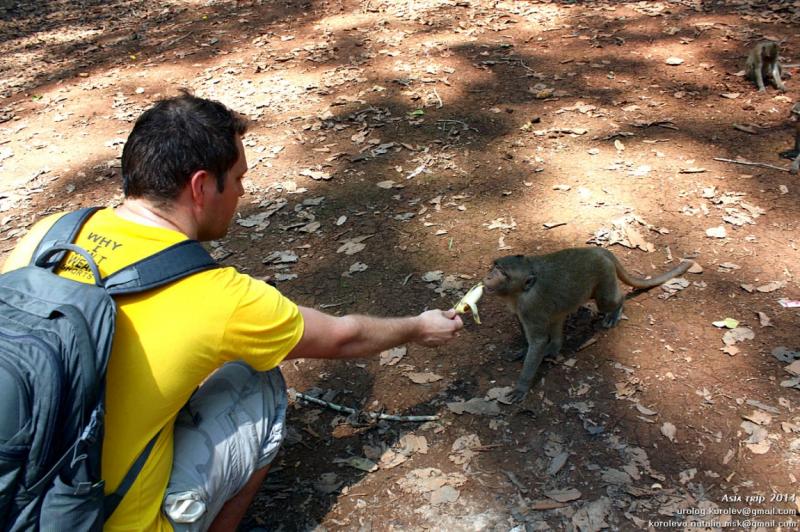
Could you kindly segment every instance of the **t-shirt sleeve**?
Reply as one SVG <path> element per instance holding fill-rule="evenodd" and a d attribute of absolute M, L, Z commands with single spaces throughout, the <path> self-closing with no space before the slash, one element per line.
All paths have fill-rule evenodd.
<path fill-rule="evenodd" d="M 278 290 L 264 282 L 243 274 L 235 273 L 232 283 L 237 291 L 241 290 L 243 293 L 231 315 L 225 330 L 222 345 L 222 356 L 226 361 L 243 360 L 258 371 L 265 371 L 276 367 L 291 351 L 303 336 L 304 323 L 297 305 L 281 294 Z"/>
<path fill-rule="evenodd" d="M 41 239 L 55 222 L 64 213 L 59 213 L 47 217 L 41 220 L 34 225 L 27 234 L 22 237 L 17 243 L 15 247 L 7 258 L 0 270 L 0 273 L 5 273 L 28 265 L 31 259 L 33 254 Z"/>

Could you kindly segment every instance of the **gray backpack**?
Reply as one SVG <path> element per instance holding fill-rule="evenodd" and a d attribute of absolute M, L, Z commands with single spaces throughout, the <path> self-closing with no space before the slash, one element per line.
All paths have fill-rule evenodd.
<path fill-rule="evenodd" d="M 87 208 L 66 214 L 57 221 L 40 242 L 29 266 L 0 275 L 0 530 L 40 530 L 99 531 L 139 474 L 158 436 L 154 435 L 131 467 L 117 490 L 106 497 L 100 471 L 103 436 L 105 377 L 115 329 L 116 305 L 113 296 L 143 292 L 218 265 L 197 241 L 185 240 L 102 279 L 96 264 L 88 252 L 72 243 L 83 224 L 97 208 Z M 72 281 L 53 273 L 69 250 L 83 257 L 94 277 L 94 284 Z"/>

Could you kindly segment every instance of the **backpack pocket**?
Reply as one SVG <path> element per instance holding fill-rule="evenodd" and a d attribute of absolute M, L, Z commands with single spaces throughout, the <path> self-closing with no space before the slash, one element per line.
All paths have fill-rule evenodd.
<path fill-rule="evenodd" d="M 101 532 L 103 527 L 104 513 L 104 480 L 93 484 L 88 482 L 80 483 L 76 486 L 64 482 L 61 477 L 57 476 L 52 487 L 45 495 L 40 516 L 41 532 L 62 532 L 67 530 L 71 532 L 86 531 Z"/>
<path fill-rule="evenodd" d="M 30 448 L 26 445 L 16 445 L 12 439 L 11 441 L 0 444 L 0 517 L 0 529 L 6 529 L 5 519 L 12 513 L 12 507 L 15 502 L 15 497 L 21 478 Z"/>
<path fill-rule="evenodd" d="M 0 403 L 3 407 L 0 411 L 0 515 L 7 516 L 12 513 L 12 503 L 23 476 L 30 449 L 31 421 L 30 402 L 26 392 L 26 384 L 18 369 L 6 360 L 0 358 Z M 0 519 L 1 526 L 5 519 Z"/>

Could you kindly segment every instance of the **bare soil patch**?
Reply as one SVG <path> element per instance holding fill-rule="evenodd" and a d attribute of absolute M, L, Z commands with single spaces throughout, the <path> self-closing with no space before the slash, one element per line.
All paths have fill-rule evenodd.
<path fill-rule="evenodd" d="M 780 300 L 798 300 L 798 179 L 784 171 L 715 161 L 741 158 L 789 168 L 777 154 L 793 144 L 789 111 L 800 93 L 798 70 L 786 82 L 788 91 L 759 93 L 738 74 L 749 46 L 764 36 L 781 40 L 786 63 L 800 62 L 799 9 L 795 2 L 573 2 L 416 0 L 111 2 L 63 0 L 55 2 L 0 1 L 0 261 L 36 219 L 49 212 L 120 201 L 119 154 L 134 119 L 156 99 L 184 87 L 245 113 L 256 122 L 245 142 L 251 167 L 247 193 L 228 238 L 212 245 L 219 259 L 259 277 L 276 279 L 281 290 L 298 302 L 332 312 L 402 315 L 453 305 L 499 255 L 541 253 L 577 245 L 607 245 L 631 271 L 647 276 L 670 268 L 683 256 L 694 256 L 704 269 L 672 292 L 657 289 L 628 299 L 622 324 L 606 332 L 587 308 L 568 322 L 565 350 L 539 370 L 541 378 L 521 406 L 482 402 L 494 415 L 455 413 L 447 404 L 484 398 L 495 388 L 513 385 L 522 363 L 504 361 L 503 353 L 523 346 L 515 322 L 490 296 L 480 302 L 482 326 L 470 322 L 457 341 L 437 350 L 410 346 L 398 363 L 302 361 L 283 364 L 290 387 L 366 412 L 440 416 L 431 423 L 380 422 L 294 402 L 289 439 L 243 526 L 281 530 L 642 530 L 657 521 L 750 524 L 768 529 L 797 524 L 800 426 L 798 378 L 784 368 L 799 357 L 798 311 Z M 416 385 L 410 373 L 432 373 L 441 379 Z M 736 330 L 712 325 L 728 317 L 737 320 Z"/>

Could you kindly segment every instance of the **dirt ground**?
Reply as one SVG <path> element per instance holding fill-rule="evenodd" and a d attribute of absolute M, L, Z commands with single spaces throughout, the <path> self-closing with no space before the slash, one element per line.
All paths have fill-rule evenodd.
<path fill-rule="evenodd" d="M 489 295 L 480 302 L 481 326 L 469 319 L 459 339 L 438 350 L 411 345 L 366 361 L 295 361 L 283 365 L 288 384 L 296 391 L 362 411 L 352 416 L 297 400 L 290 407 L 288 439 L 241 530 L 554 530 L 739 529 L 788 530 L 800 526 L 800 400 L 798 311 L 798 224 L 800 183 L 777 154 L 794 143 L 790 109 L 800 94 L 800 70 L 788 68 L 787 92 L 759 92 L 740 75 L 748 48 L 760 38 L 781 39 L 784 63 L 800 63 L 800 2 L 691 0 L 616 2 L 447 0 L 197 1 L 3 1 L 0 7 L 0 262 L 32 223 L 46 213 L 121 201 L 119 155 L 134 119 L 153 102 L 183 87 L 225 103 L 254 120 L 246 140 L 251 178 L 229 237 L 212 245 L 216 258 L 260 278 L 271 279 L 296 302 L 340 314 L 406 315 L 453 305 L 501 255 L 541 253 L 581 245 L 607 245 L 632 272 L 646 276 L 674 267 L 682 256 L 694 257 L 703 271 L 629 299 L 620 326 L 606 331 L 586 308 L 567 323 L 567 343 L 558 358 L 544 362 L 532 392 L 519 406 L 496 401 L 497 389 L 512 386 L 522 366 L 503 357 L 524 345 L 513 318 Z M 367 413 L 439 416 L 428 422 L 377 421 Z M 733 164 L 738 157 L 776 167 Z"/>

